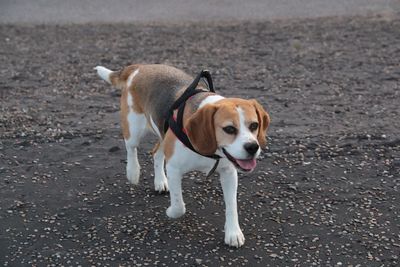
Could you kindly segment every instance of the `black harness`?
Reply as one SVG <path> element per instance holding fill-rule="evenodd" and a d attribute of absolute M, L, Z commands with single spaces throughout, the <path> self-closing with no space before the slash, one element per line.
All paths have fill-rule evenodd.
<path fill-rule="evenodd" d="M 184 130 L 183 123 L 183 117 L 186 101 L 191 97 L 199 93 L 206 92 L 210 92 L 215 93 L 211 76 L 210 72 L 206 70 L 202 70 L 199 74 L 178 99 L 174 103 L 170 108 L 167 114 L 164 125 L 164 132 L 165 134 L 169 128 L 181 142 L 188 148 L 194 152 L 202 156 L 217 160 L 215 164 L 208 174 L 207 177 L 212 175 L 216 169 L 219 163 L 220 156 L 215 154 L 213 155 L 204 155 L 195 150 L 188 137 Z M 196 89 L 199 83 L 202 78 L 205 78 L 207 82 L 208 90 Z M 176 120 L 174 117 L 174 112 L 177 108 L 178 110 Z"/>

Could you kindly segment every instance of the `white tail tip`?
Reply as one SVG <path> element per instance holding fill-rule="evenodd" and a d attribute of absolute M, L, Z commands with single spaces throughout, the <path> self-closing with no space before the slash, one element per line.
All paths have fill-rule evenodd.
<path fill-rule="evenodd" d="M 111 75 L 112 71 L 102 66 L 97 66 L 93 69 L 97 70 L 97 74 L 104 80 L 111 84 L 110 77 L 110 73 Z"/>

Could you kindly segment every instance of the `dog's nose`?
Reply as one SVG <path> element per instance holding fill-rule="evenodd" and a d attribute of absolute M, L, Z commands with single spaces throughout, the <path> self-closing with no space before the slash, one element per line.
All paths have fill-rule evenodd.
<path fill-rule="evenodd" d="M 259 145 L 256 143 L 247 143 L 243 145 L 245 146 L 244 147 L 247 152 L 251 155 L 255 155 L 259 148 Z"/>

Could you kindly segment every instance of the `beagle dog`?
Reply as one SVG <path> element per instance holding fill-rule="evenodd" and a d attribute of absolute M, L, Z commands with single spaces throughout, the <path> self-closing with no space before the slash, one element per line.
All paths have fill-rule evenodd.
<path fill-rule="evenodd" d="M 240 247 L 246 241 L 239 225 L 237 209 L 237 192 L 238 178 L 237 171 L 250 172 L 254 170 L 257 158 L 260 154 L 261 148 L 266 145 L 266 132 L 270 122 L 269 115 L 256 100 L 247 100 L 236 98 L 225 98 L 207 90 L 207 84 L 201 80 L 196 87 L 205 91 L 194 95 L 186 101 L 183 116 L 183 122 L 184 130 L 196 152 L 191 150 L 181 142 L 169 128 L 165 133 L 163 129 L 169 109 L 193 80 L 191 76 L 176 68 L 165 65 L 154 64 L 152 65 L 131 65 L 124 68 L 120 71 L 113 71 L 101 66 L 94 67 L 98 75 L 105 81 L 122 90 L 121 99 L 121 116 L 122 130 L 127 152 L 127 164 L 126 169 L 127 179 L 133 184 L 138 184 L 140 173 L 137 151 L 141 139 L 148 129 L 157 135 L 159 140 L 153 151 L 154 165 L 154 182 L 155 190 L 161 192 L 170 190 L 170 205 L 166 212 L 167 216 L 171 218 L 178 218 L 185 214 L 186 209 L 182 194 L 181 181 L 183 174 L 194 170 L 208 172 L 216 166 L 215 171 L 219 173 L 226 207 L 225 234 L 225 244 L 235 247 Z M 214 154 L 221 158 L 217 167 L 213 158 L 205 157 Z M 164 164 L 166 169 L 166 175 L 164 169 Z"/>

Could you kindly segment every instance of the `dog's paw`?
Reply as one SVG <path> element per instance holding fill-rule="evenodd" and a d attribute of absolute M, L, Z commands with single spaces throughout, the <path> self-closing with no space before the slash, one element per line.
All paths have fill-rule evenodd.
<path fill-rule="evenodd" d="M 132 184 L 137 185 L 139 183 L 140 173 L 140 168 L 136 167 L 137 168 L 132 168 L 131 166 L 127 166 L 126 171 L 128 181 Z"/>
<path fill-rule="evenodd" d="M 180 217 L 184 215 L 186 211 L 186 208 L 184 206 L 180 208 L 178 208 L 170 206 L 167 210 L 166 213 L 169 218 L 175 219 Z"/>
<path fill-rule="evenodd" d="M 225 233 L 225 244 L 226 244 L 233 247 L 237 247 L 237 248 L 241 246 L 245 243 L 245 239 L 243 234 L 240 228 L 229 230 L 228 228 Z"/>
<path fill-rule="evenodd" d="M 162 178 L 164 179 L 155 179 L 154 183 L 155 187 L 155 191 L 158 191 L 160 193 L 164 192 L 168 192 L 169 190 L 168 186 L 168 182 L 166 178 Z"/>
<path fill-rule="evenodd" d="M 154 190 L 155 190 L 159 193 L 168 192 L 168 181 L 166 180 L 164 180 L 160 182 L 154 182 Z"/>

